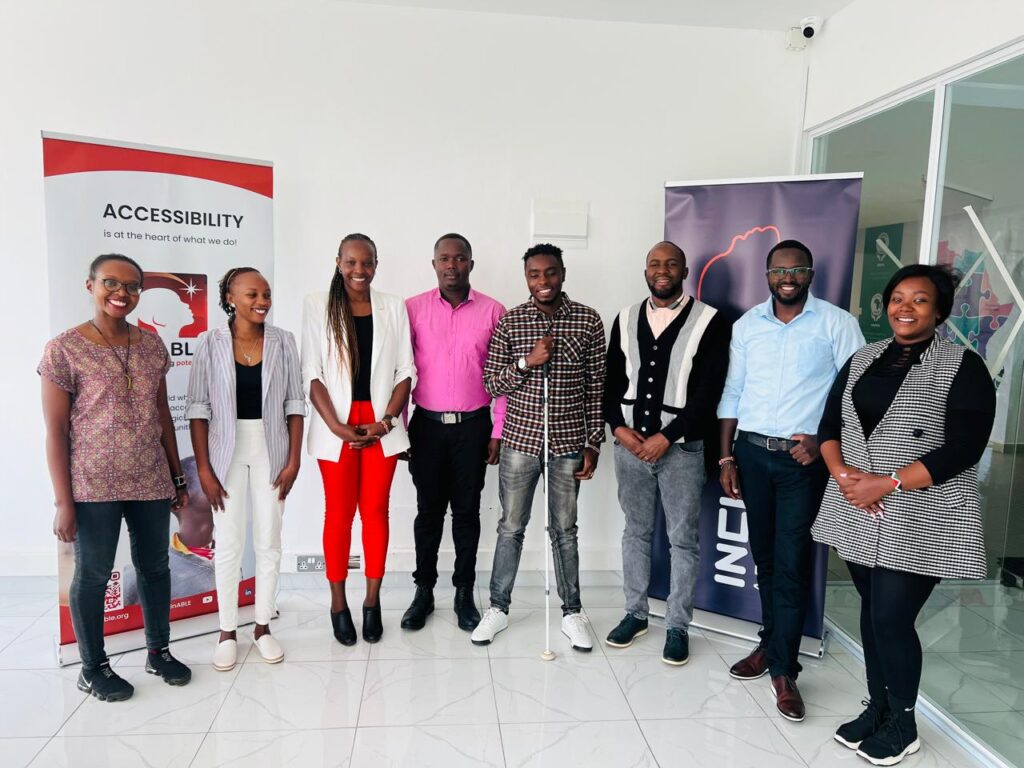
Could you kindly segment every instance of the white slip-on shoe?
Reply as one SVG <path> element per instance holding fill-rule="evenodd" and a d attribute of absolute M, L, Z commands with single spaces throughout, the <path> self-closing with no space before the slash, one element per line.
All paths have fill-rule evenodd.
<path fill-rule="evenodd" d="M 267 663 L 274 664 L 281 662 L 284 658 L 284 653 L 280 644 L 272 634 L 266 633 L 254 641 L 261 656 Z"/>
<path fill-rule="evenodd" d="M 234 638 L 218 642 L 213 657 L 213 665 L 216 670 L 221 671 L 229 671 L 233 669 L 236 664 L 237 658 L 237 642 Z"/>
<path fill-rule="evenodd" d="M 487 645 L 491 643 L 497 633 L 504 630 L 508 627 L 508 617 L 506 613 L 500 609 L 492 606 L 486 610 L 477 626 L 473 631 L 471 635 L 471 642 L 475 645 Z"/>
<path fill-rule="evenodd" d="M 568 638 L 574 651 L 591 652 L 593 645 L 588 619 L 580 613 L 570 613 L 562 617 L 561 628 L 562 634 Z"/>

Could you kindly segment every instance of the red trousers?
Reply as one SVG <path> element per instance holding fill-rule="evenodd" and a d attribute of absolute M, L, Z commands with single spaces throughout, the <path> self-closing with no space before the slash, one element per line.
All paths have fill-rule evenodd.
<path fill-rule="evenodd" d="M 397 455 L 385 457 L 379 442 L 367 448 L 354 449 L 344 444 L 338 462 L 318 460 L 325 491 L 325 519 L 323 537 L 327 579 L 331 582 L 347 580 L 351 541 L 351 530 L 357 506 L 360 514 L 365 577 L 370 578 L 383 578 L 389 534 L 389 499 L 391 486 L 397 463 Z M 371 403 L 367 401 L 355 401 L 352 405 L 348 420 L 349 425 L 367 424 L 376 421 Z"/>

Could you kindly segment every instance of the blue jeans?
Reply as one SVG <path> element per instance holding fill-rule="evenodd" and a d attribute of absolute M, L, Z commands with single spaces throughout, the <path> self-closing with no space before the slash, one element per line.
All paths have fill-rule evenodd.
<path fill-rule="evenodd" d="M 703 441 L 672 444 L 662 458 L 652 463 L 643 462 L 620 444 L 614 446 L 615 471 L 618 487 L 618 500 L 626 518 L 622 544 L 624 589 L 627 613 L 639 619 L 647 619 L 649 610 L 647 594 L 650 585 L 651 547 L 659 497 L 663 506 L 670 551 L 670 591 L 667 602 L 666 628 L 687 630 L 691 622 L 699 562 L 698 529 L 705 476 Z"/>
<path fill-rule="evenodd" d="M 169 643 L 170 578 L 168 559 L 170 500 L 149 501 L 75 502 L 78 531 L 74 544 L 75 570 L 69 593 L 70 611 L 83 667 L 93 670 L 107 660 L 104 648 L 104 595 L 113 569 L 122 518 L 126 521 L 131 543 L 131 556 L 137 575 L 145 629 L 146 644 L 149 649 L 162 649 Z"/>
<path fill-rule="evenodd" d="M 490 585 L 490 604 L 507 612 L 510 606 L 512 592 L 519 565 L 526 527 L 529 521 L 536 487 L 542 475 L 541 458 L 505 448 L 501 453 L 499 467 L 499 496 L 502 508 L 502 516 L 499 524 Z M 573 474 L 583 466 L 582 452 L 549 458 L 548 499 L 548 525 L 558 592 L 562 602 L 563 614 L 581 612 L 577 536 L 577 500 L 579 485 Z"/>

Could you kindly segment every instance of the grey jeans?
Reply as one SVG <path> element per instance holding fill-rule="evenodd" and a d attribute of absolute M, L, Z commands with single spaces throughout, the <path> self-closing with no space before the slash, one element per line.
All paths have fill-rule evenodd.
<path fill-rule="evenodd" d="M 692 619 L 694 594 L 699 566 L 698 526 L 705 475 L 702 440 L 673 444 L 661 459 L 652 463 L 643 462 L 620 444 L 615 444 L 614 453 L 619 502 L 626 518 L 622 544 L 624 589 L 627 613 L 646 620 L 649 609 L 647 594 L 650 582 L 651 548 L 659 493 L 664 512 L 671 559 L 670 592 L 667 603 L 666 628 L 687 629 Z"/>
<path fill-rule="evenodd" d="M 541 458 L 503 448 L 500 455 L 499 472 L 499 496 L 502 509 L 490 581 L 490 604 L 507 612 L 511 602 L 511 595 L 518 569 L 526 527 L 530 519 L 535 491 L 542 474 Z M 577 497 L 580 483 L 573 476 L 583 465 L 582 452 L 568 455 L 550 457 L 550 472 L 548 484 L 549 530 L 558 593 L 562 601 L 563 614 L 580 612 L 579 566 L 577 542 Z"/>

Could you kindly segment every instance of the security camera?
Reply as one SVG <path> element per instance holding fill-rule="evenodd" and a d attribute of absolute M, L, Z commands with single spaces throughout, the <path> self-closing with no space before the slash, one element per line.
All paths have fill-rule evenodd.
<path fill-rule="evenodd" d="M 803 37 L 809 40 L 815 37 L 820 30 L 823 23 L 821 17 L 815 16 L 810 16 L 802 19 L 800 23 L 801 32 Z"/>

